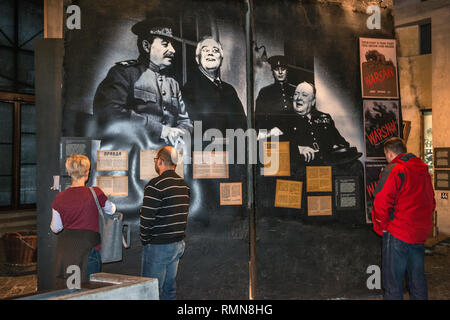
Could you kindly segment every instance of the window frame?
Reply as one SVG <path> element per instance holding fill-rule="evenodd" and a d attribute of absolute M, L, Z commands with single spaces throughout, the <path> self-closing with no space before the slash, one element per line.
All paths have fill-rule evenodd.
<path fill-rule="evenodd" d="M 3 102 L 12 104 L 14 109 L 13 112 L 13 134 L 12 173 L 12 182 L 11 205 L 7 206 L 0 206 L 0 211 L 8 210 L 27 209 L 36 208 L 36 204 L 21 204 L 20 202 L 21 162 L 21 105 L 24 104 L 35 106 L 35 95 L 7 92 L 0 92 L 0 101 Z"/>

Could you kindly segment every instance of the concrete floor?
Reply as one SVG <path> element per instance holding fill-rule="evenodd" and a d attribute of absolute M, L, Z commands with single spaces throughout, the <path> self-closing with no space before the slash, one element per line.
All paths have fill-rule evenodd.
<path fill-rule="evenodd" d="M 450 300 L 450 237 L 438 242 L 433 242 L 427 243 L 427 247 L 425 262 L 426 275 L 428 283 L 430 300 Z M 0 269 L 0 299 L 14 299 L 15 297 L 32 294 L 37 291 L 37 277 L 35 272 L 27 271 L 32 274 L 16 276 L 12 276 L 5 267 L 4 263 Z M 381 298 L 367 298 L 361 297 L 362 300 L 378 300 Z M 405 293 L 405 299 L 408 299 L 408 295 Z"/>
<path fill-rule="evenodd" d="M 430 254 L 425 257 L 425 269 L 429 291 L 429 300 L 450 300 L 450 238 L 433 247 Z"/>

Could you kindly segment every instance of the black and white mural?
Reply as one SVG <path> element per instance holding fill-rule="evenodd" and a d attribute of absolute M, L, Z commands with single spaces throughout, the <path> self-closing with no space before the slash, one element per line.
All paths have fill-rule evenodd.
<path fill-rule="evenodd" d="M 100 176 L 128 176 L 128 197 L 110 197 L 132 226 L 133 244 L 121 264 L 105 265 L 105 269 L 140 273 L 139 208 L 142 203 L 143 189 L 148 180 L 141 179 L 140 150 L 157 149 L 164 145 L 172 145 L 185 151 L 184 177 L 191 188 L 191 206 L 189 215 L 186 244 L 189 249 L 180 263 L 178 296 L 201 299 L 209 290 L 215 298 L 235 297 L 244 299 L 248 297 L 248 217 L 244 206 L 220 206 L 220 182 L 243 182 L 242 203 L 246 204 L 246 165 L 229 163 L 227 179 L 193 179 L 192 153 L 186 150 L 201 151 L 214 141 L 222 145 L 227 129 L 246 129 L 247 98 L 246 79 L 245 11 L 242 1 L 100 1 L 73 1 L 80 7 L 83 20 L 81 30 L 66 31 L 63 135 L 69 137 L 87 137 L 101 141 L 100 150 L 128 150 L 129 171 L 91 172 L 93 185 Z M 209 130 L 216 130 L 212 136 L 202 137 Z M 198 146 L 194 140 L 194 134 L 201 141 Z"/>
<path fill-rule="evenodd" d="M 350 274 L 365 264 L 377 264 L 374 247 L 378 244 L 368 228 L 364 210 L 345 210 L 332 207 L 332 216 L 308 217 L 307 196 L 320 194 L 307 192 L 306 170 L 308 166 L 330 166 L 333 179 L 343 177 L 359 186 L 353 193 L 361 204 L 364 200 L 364 160 L 369 152 L 365 150 L 363 113 L 359 75 L 358 37 L 393 37 L 393 21 L 390 9 L 382 11 L 383 30 L 366 29 L 366 4 L 359 4 L 356 8 L 330 1 L 253 1 L 251 9 L 253 25 L 246 25 L 247 2 L 236 0 L 141 1 L 135 0 L 81 0 L 71 2 L 80 7 L 82 15 L 81 29 L 65 30 L 63 137 L 86 137 L 100 142 L 100 150 L 128 150 L 128 171 L 96 172 L 93 165 L 90 183 L 94 184 L 99 176 L 128 176 L 128 197 L 111 197 L 132 227 L 132 248 L 127 250 L 121 263 L 104 265 L 104 271 L 139 275 L 140 271 L 139 211 L 146 181 L 141 179 L 140 151 L 171 145 L 184 150 L 184 176 L 192 193 L 186 241 L 186 251 L 180 263 L 177 294 L 180 299 L 247 299 L 249 295 L 249 260 L 256 259 L 257 280 L 256 298 L 301 298 L 335 296 L 348 289 L 365 293 L 365 269 L 356 276 Z M 249 188 L 248 162 L 237 163 L 240 153 L 235 139 L 226 135 L 229 129 L 255 129 L 257 141 L 289 142 L 290 174 L 282 179 L 304 182 L 300 209 L 274 207 L 276 177 L 264 176 L 256 169 L 253 188 Z M 196 179 L 193 172 L 192 152 L 230 147 L 227 178 Z M 242 182 L 242 205 L 220 206 L 220 182 Z M 250 236 L 249 215 L 256 219 L 256 238 Z M 249 65 L 246 57 L 247 49 L 253 52 L 253 64 Z M 252 32 L 252 43 L 246 44 L 246 27 Z M 256 258 L 250 256 L 250 246 L 256 246 Z M 254 201 L 249 203 L 248 190 L 253 190 Z M 254 98 L 251 105 L 247 102 L 250 95 Z M 201 144 L 193 143 L 200 135 Z M 337 198 L 332 189 L 328 196 Z M 346 250 L 351 244 L 355 252 Z M 254 79 L 249 87 L 248 78 Z"/>

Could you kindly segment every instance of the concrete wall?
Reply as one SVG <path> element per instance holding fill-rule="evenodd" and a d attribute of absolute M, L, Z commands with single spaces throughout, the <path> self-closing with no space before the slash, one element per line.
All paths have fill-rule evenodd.
<path fill-rule="evenodd" d="M 407 143 L 408 151 L 418 156 L 422 156 L 423 152 L 422 138 L 423 134 L 421 126 L 421 115 L 420 110 L 425 109 L 430 109 L 432 106 L 432 80 L 431 68 L 432 66 L 432 54 L 420 55 L 420 43 L 419 24 L 396 28 L 396 38 L 398 42 L 397 52 L 398 56 L 399 74 L 400 89 L 402 108 L 402 113 L 403 121 L 411 121 L 411 129 Z"/>
<path fill-rule="evenodd" d="M 421 2 L 416 0 L 404 0 L 395 2 L 395 26 L 399 27 L 425 20 L 431 18 L 432 33 L 431 76 L 431 104 L 433 116 L 433 147 L 449 147 L 450 143 L 448 140 L 448 124 L 450 121 L 450 91 L 448 87 L 450 80 L 450 4 L 449 0 L 430 0 L 425 2 Z M 440 234 L 446 234 L 450 235 L 450 205 L 448 200 L 441 199 L 441 191 L 437 190 L 436 195 L 438 217 L 437 220 Z M 430 63 L 408 58 L 402 61 L 402 66 L 405 71 L 410 63 L 413 68 L 415 63 Z M 404 97 L 402 93 L 403 116 L 408 115 L 408 109 L 407 105 L 411 102 L 406 93 Z M 408 84 L 400 78 L 400 81 L 403 91 Z M 412 107 L 411 120 L 415 117 L 414 112 Z M 404 48 L 411 45 L 400 45 Z M 415 96 L 422 96 L 422 94 L 418 94 Z M 409 75 L 414 76 L 414 73 Z"/>
<path fill-rule="evenodd" d="M 411 129 L 407 144 L 408 151 L 418 156 L 423 155 L 423 146 L 421 141 L 423 134 L 421 126 L 421 110 L 432 108 L 431 83 L 432 59 L 432 55 L 401 56 L 398 57 L 400 89 L 402 109 L 402 116 L 404 121 L 411 121 Z M 400 43 L 402 38 L 399 37 Z"/>

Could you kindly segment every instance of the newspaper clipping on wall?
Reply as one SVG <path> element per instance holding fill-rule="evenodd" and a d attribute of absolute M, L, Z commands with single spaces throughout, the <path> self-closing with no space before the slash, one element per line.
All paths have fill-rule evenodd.
<path fill-rule="evenodd" d="M 106 196 L 111 196 L 128 197 L 128 176 L 97 176 L 97 186 L 104 192 Z"/>
<path fill-rule="evenodd" d="M 193 179 L 229 179 L 228 152 L 224 151 L 193 151 Z"/>
<path fill-rule="evenodd" d="M 332 215 L 332 196 L 308 196 L 307 200 L 308 208 L 308 216 L 327 216 Z"/>
<path fill-rule="evenodd" d="M 290 156 L 289 141 L 284 141 L 282 142 L 264 142 L 263 147 L 263 160 L 264 164 L 263 173 L 264 176 L 290 176 Z"/>
<path fill-rule="evenodd" d="M 306 176 L 307 192 L 332 192 L 332 166 L 308 166 L 306 169 Z"/>
<path fill-rule="evenodd" d="M 128 151 L 120 150 L 98 150 L 97 153 L 97 171 L 128 171 Z"/>
<path fill-rule="evenodd" d="M 303 181 L 294 181 L 277 179 L 276 184 L 275 207 L 283 207 L 288 208 L 301 209 L 302 191 Z"/>
<path fill-rule="evenodd" d="M 220 205 L 242 205 L 242 182 L 238 182 L 236 183 L 220 183 Z"/>

